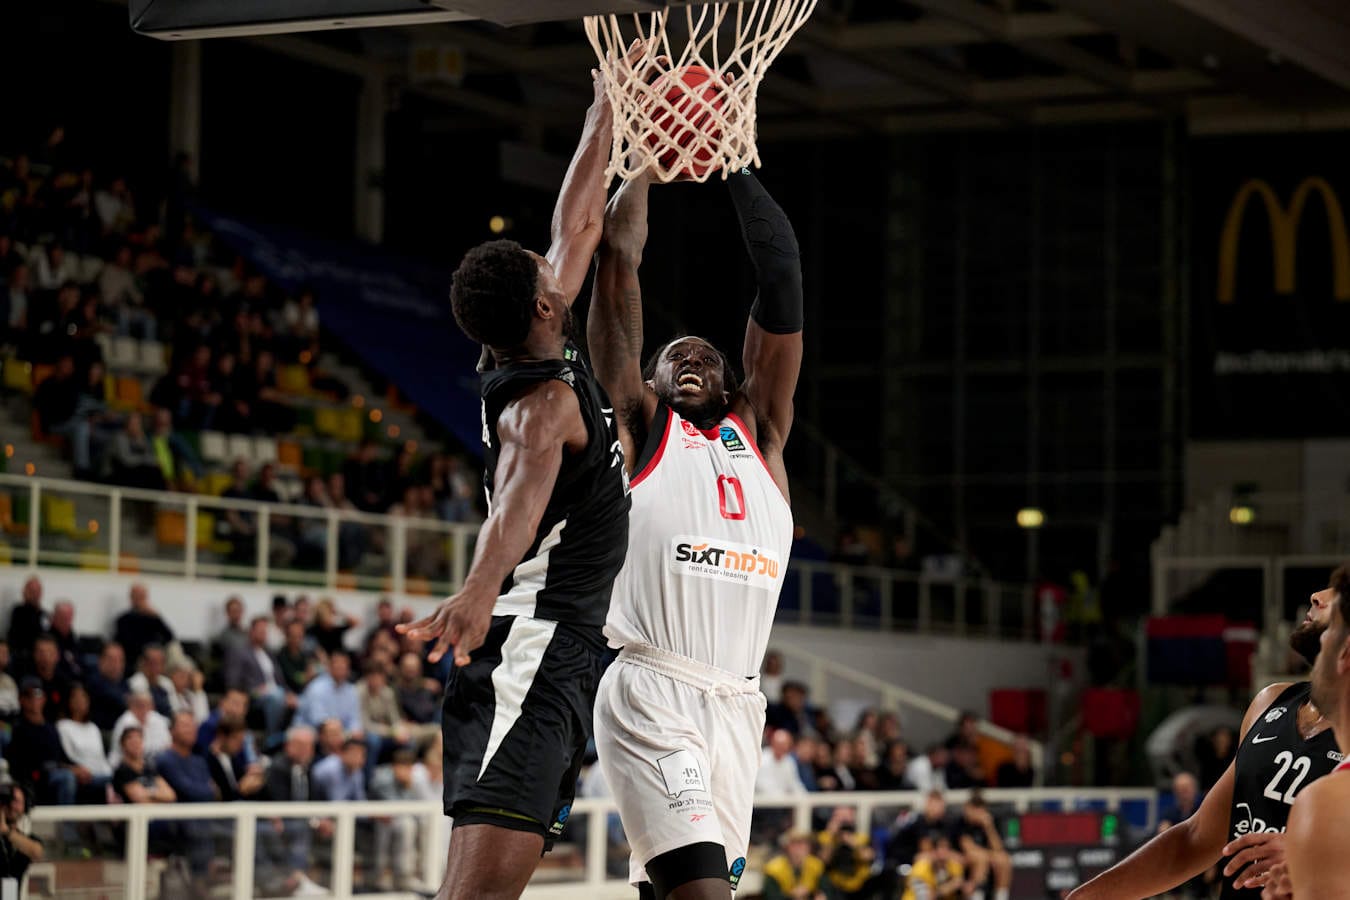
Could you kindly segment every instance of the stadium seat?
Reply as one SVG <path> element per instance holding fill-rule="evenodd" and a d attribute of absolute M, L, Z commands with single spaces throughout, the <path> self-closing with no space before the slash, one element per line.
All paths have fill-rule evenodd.
<path fill-rule="evenodd" d="M 107 571 L 110 567 L 110 559 L 108 553 L 100 550 L 85 550 L 80 552 L 78 559 L 78 568 L 85 570 Z"/>
<path fill-rule="evenodd" d="M 18 504 L 10 493 L 0 493 L 0 527 L 5 533 L 15 535 L 26 535 L 28 531 L 27 516 L 27 496 L 21 496 Z"/>
<path fill-rule="evenodd" d="M 186 541 L 186 518 L 183 511 L 176 509 L 157 509 L 155 516 L 155 529 L 156 539 L 159 544 L 166 546 L 184 546 Z"/>
<path fill-rule="evenodd" d="M 244 459 L 252 465 L 256 463 L 253 450 L 254 446 L 252 441 L 248 436 L 240 435 L 230 435 L 227 440 L 227 459 L 231 462 L 238 459 Z"/>
<path fill-rule="evenodd" d="M 17 391 L 26 395 L 31 395 L 35 389 L 32 376 L 32 363 L 10 356 L 4 360 L 4 369 L 3 376 L 4 386 L 7 391 Z"/>
<path fill-rule="evenodd" d="M 226 436 L 223 432 L 205 431 L 200 433 L 201 458 L 207 462 L 225 462 L 228 458 Z"/>
<path fill-rule="evenodd" d="M 167 371 L 166 345 L 152 341 L 141 341 L 138 346 L 138 365 L 140 369 L 148 373 L 161 374 Z"/>
<path fill-rule="evenodd" d="M 139 378 L 131 376 L 118 376 L 115 381 L 114 396 L 112 404 L 115 408 L 128 411 L 141 409 L 143 402 L 143 385 Z"/>
<path fill-rule="evenodd" d="M 58 496 L 45 492 L 41 497 L 41 521 L 43 533 L 73 536 L 77 533 L 75 501 L 69 498 Z"/>
<path fill-rule="evenodd" d="M 277 459 L 280 466 L 296 469 L 300 468 L 304 461 L 304 451 L 299 443 L 284 440 L 277 443 Z"/>
<path fill-rule="evenodd" d="M 277 374 L 277 382 L 279 389 L 288 393 L 301 394 L 309 393 L 310 386 L 309 372 L 304 366 L 296 365 L 286 365 L 280 367 Z"/>
<path fill-rule="evenodd" d="M 0 564 L 7 566 L 13 565 L 11 546 L 7 543 L 0 543 Z"/>
<path fill-rule="evenodd" d="M 137 343 L 132 337 L 113 337 L 111 343 L 111 350 L 106 361 L 109 370 L 134 370 L 137 366 L 138 356 Z"/>
<path fill-rule="evenodd" d="M 336 411 L 338 419 L 338 430 L 334 436 L 347 443 L 357 443 L 362 440 L 366 418 L 360 410 L 347 408 Z"/>
<path fill-rule="evenodd" d="M 210 472 L 198 484 L 199 492 L 211 496 L 219 496 L 234 482 L 231 474 L 224 472 Z"/>
<path fill-rule="evenodd" d="M 279 454 L 279 448 L 276 440 L 269 437 L 258 437 L 253 439 L 253 448 L 252 457 L 257 464 L 278 462 Z"/>

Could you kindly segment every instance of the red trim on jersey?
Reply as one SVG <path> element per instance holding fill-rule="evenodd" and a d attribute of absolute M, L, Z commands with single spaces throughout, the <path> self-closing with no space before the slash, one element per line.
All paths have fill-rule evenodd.
<path fill-rule="evenodd" d="M 1338 765 L 1332 772 L 1337 772 L 1350 771 L 1350 760 L 1346 760 Z"/>
<path fill-rule="evenodd" d="M 726 418 L 733 422 L 743 434 L 747 443 L 766 470 L 772 478 L 773 474 L 767 465 L 757 445 L 757 442 L 743 421 L 734 413 L 728 412 Z"/>
<path fill-rule="evenodd" d="M 640 484 L 656 467 L 663 455 L 670 436 L 670 432 L 675 416 L 674 411 L 667 407 L 667 415 L 660 443 L 652 457 L 639 473 L 630 479 L 630 490 Z"/>

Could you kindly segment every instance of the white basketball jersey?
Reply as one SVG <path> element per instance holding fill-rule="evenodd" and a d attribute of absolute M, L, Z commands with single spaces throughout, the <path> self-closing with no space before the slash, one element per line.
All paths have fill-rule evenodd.
<path fill-rule="evenodd" d="M 731 414 L 704 432 L 662 404 L 651 429 L 660 442 L 643 449 L 648 460 L 632 477 L 628 556 L 616 581 L 605 633 L 613 647 L 643 642 L 738 675 L 757 675 L 765 654 L 788 559 L 793 530 L 792 513 L 742 420 Z"/>

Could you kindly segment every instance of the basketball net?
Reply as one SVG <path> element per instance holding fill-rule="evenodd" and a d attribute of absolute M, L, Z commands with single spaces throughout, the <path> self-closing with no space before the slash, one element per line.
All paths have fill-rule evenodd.
<path fill-rule="evenodd" d="M 756 145 L 756 100 L 758 87 L 770 65 L 811 14 L 818 0 L 748 0 L 684 6 L 673 14 L 670 6 L 659 12 L 632 14 L 632 28 L 626 31 L 618 15 L 586 17 L 585 30 L 599 60 L 613 114 L 613 141 L 607 177 L 616 174 L 627 180 L 649 167 L 663 182 L 684 175 L 702 183 L 718 170 L 725 179 L 729 173 L 760 162 Z M 690 67 L 703 67 L 711 77 L 695 85 L 688 73 Z M 683 25 L 683 33 L 672 40 L 669 25 Z M 633 39 L 639 40 L 642 52 L 628 54 Z"/>

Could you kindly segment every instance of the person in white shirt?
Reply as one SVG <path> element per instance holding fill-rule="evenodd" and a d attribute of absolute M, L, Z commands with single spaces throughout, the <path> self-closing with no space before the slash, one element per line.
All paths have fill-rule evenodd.
<path fill-rule="evenodd" d="M 115 769 L 121 762 L 120 734 L 128 727 L 134 725 L 142 729 L 145 757 L 152 760 L 172 745 L 169 719 L 155 711 L 153 699 L 148 691 L 132 691 L 128 697 L 128 710 L 115 723 L 111 737 L 111 749 L 107 762 Z"/>
<path fill-rule="evenodd" d="M 919 793 L 927 794 L 935 790 L 945 792 L 947 788 L 945 774 L 949 753 L 943 745 L 936 744 L 929 747 L 926 753 L 918 756 L 909 763 L 906 769 L 906 778 Z"/>
<path fill-rule="evenodd" d="M 784 660 L 782 654 L 778 651 L 771 649 L 766 653 L 761 672 L 760 687 L 768 702 L 772 704 L 780 702 L 784 680 Z"/>
<path fill-rule="evenodd" d="M 801 780 L 796 759 L 792 752 L 794 743 L 792 735 L 785 730 L 779 729 L 772 733 L 768 746 L 764 748 L 761 763 L 755 783 L 755 794 L 760 796 L 781 797 L 807 793 Z"/>
<path fill-rule="evenodd" d="M 75 281 L 79 273 L 78 261 L 73 257 L 66 254 L 64 248 L 58 243 L 54 243 L 44 250 L 40 248 L 35 251 L 31 261 L 37 287 L 43 290 L 57 290 L 69 281 Z"/>
<path fill-rule="evenodd" d="M 176 692 L 173 682 L 165 672 L 166 664 L 166 653 L 162 645 L 150 644 L 145 646 L 142 652 L 138 671 L 128 679 L 128 690 L 134 693 L 140 691 L 150 694 L 157 711 L 166 716 L 175 712 L 172 698 Z"/>
<path fill-rule="evenodd" d="M 169 679 L 173 688 L 169 696 L 170 705 L 174 714 L 184 711 L 192 713 L 195 720 L 199 725 L 209 717 L 211 712 L 209 701 L 203 688 L 204 678 L 193 662 L 185 657 L 177 660 L 169 667 Z"/>
<path fill-rule="evenodd" d="M 58 721 L 56 727 L 63 751 L 73 764 L 89 773 L 89 780 L 80 785 L 77 796 L 88 802 L 103 802 L 107 786 L 112 780 L 113 769 L 105 755 L 102 735 L 96 724 L 89 721 L 91 705 L 89 693 L 83 685 L 77 682 L 71 685 L 68 697 L 69 717 Z"/>

